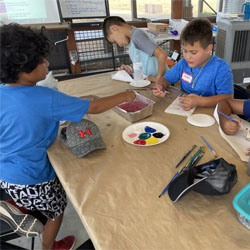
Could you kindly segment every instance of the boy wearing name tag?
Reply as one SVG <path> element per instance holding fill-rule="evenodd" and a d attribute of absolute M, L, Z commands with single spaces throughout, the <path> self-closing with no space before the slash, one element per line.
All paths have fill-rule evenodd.
<path fill-rule="evenodd" d="M 142 64 L 143 73 L 149 77 L 147 79 L 152 82 L 156 82 L 158 80 L 167 72 L 168 68 L 166 64 L 166 53 L 160 48 L 156 45 L 155 41 L 151 38 L 142 30 L 132 26 L 126 23 L 125 20 L 118 16 L 110 16 L 105 19 L 103 23 L 103 33 L 108 42 L 115 43 L 121 47 L 128 45 L 129 49 L 129 54 L 130 58 L 133 63 L 137 62 L 139 60 Z M 133 71 L 130 65 L 121 65 L 120 70 L 124 70 L 131 75 Z"/>
<path fill-rule="evenodd" d="M 86 113 L 95 114 L 103 112 L 121 103 L 134 101 L 135 93 L 130 91 L 106 97 L 93 101 L 70 96 L 48 87 L 36 86 L 37 82 L 46 78 L 49 64 L 46 58 L 49 54 L 51 45 L 48 39 L 42 31 L 36 31 L 31 28 L 12 23 L 0 26 L 0 62 L 0 105 L 1 109 L 0 132 L 0 187 L 7 192 L 18 206 L 31 210 L 41 211 L 48 218 L 43 230 L 42 249 L 73 249 L 75 241 L 75 236 L 68 236 L 61 240 L 55 241 L 56 236 L 60 228 L 67 201 L 65 192 L 47 156 L 47 149 L 57 138 L 60 121 L 67 121 L 80 122 Z M 9 209 L 1 207 L 1 216 L 7 216 L 8 220 L 19 226 L 20 223 Z"/>
<path fill-rule="evenodd" d="M 179 98 L 179 102 L 184 110 L 189 110 L 194 107 L 200 106 L 205 107 L 213 107 L 221 100 L 231 97 L 234 91 L 233 86 L 233 77 L 232 72 L 228 64 L 223 60 L 216 56 L 212 56 L 211 54 L 213 46 L 212 27 L 211 23 L 207 19 L 197 18 L 186 25 L 181 34 L 181 40 L 183 51 L 183 58 L 158 81 L 155 86 L 157 89 L 153 91 L 154 95 L 160 97 L 164 97 L 167 93 L 162 91 L 170 85 L 180 81 L 180 87 L 186 94 L 180 97 Z"/>

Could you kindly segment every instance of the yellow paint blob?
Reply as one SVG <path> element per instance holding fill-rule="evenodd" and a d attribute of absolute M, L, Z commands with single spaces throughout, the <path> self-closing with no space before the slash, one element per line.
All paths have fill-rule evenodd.
<path fill-rule="evenodd" d="M 148 139 L 146 139 L 146 144 L 149 144 L 150 145 L 158 143 L 160 141 L 156 138 L 152 137 Z"/>

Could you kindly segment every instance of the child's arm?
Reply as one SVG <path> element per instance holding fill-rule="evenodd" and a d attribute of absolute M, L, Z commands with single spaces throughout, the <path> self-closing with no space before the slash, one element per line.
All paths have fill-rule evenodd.
<path fill-rule="evenodd" d="M 132 91 L 127 91 L 122 93 L 121 93 L 111 96 L 106 97 L 93 101 L 90 102 L 90 105 L 87 113 L 90 114 L 95 114 L 104 112 L 123 102 L 132 102 L 135 98 L 136 96 L 134 92 Z"/>
<path fill-rule="evenodd" d="M 244 100 L 240 100 L 228 99 L 229 100 L 224 100 L 218 103 L 218 110 L 227 115 L 228 115 L 232 114 L 230 113 L 243 114 L 243 110 Z M 221 127 L 224 132 L 229 135 L 232 135 L 236 133 L 240 127 L 240 119 L 236 118 L 233 119 L 239 122 L 237 123 L 232 121 L 219 113 L 218 113 L 220 124 Z"/>
<path fill-rule="evenodd" d="M 246 100 L 229 99 L 228 100 L 224 100 L 220 102 L 219 101 L 218 107 L 220 111 L 227 115 L 230 115 L 231 113 L 236 114 L 242 115 L 243 114 L 243 110 L 244 102 Z"/>
<path fill-rule="evenodd" d="M 190 110 L 191 108 L 199 106 L 204 107 L 215 107 L 218 102 L 224 99 L 231 98 L 232 98 L 232 94 L 223 94 L 214 96 L 206 97 L 201 96 L 194 94 L 188 94 L 190 95 L 185 95 L 179 98 L 180 105 L 181 105 L 184 110 Z"/>
<path fill-rule="evenodd" d="M 131 66 L 129 65 L 122 64 L 119 68 L 118 66 L 118 70 L 124 70 L 130 75 L 132 75 L 133 71 Z"/>
<path fill-rule="evenodd" d="M 166 54 L 162 49 L 158 47 L 158 48 L 155 49 L 153 55 L 157 57 L 158 67 L 158 71 L 157 76 L 149 76 L 147 79 L 151 82 L 157 82 L 164 74 L 166 66 Z"/>
<path fill-rule="evenodd" d="M 170 84 L 165 77 L 166 76 L 162 76 L 156 83 L 154 89 L 152 91 L 155 96 L 160 97 L 164 97 L 166 94 L 166 92 L 161 90 L 166 90 L 166 89 Z"/>

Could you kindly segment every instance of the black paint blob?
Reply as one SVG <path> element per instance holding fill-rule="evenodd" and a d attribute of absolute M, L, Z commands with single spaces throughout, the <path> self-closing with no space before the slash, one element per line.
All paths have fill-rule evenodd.
<path fill-rule="evenodd" d="M 158 133 L 154 133 L 153 136 L 156 138 L 161 138 L 165 135 L 163 133 L 159 132 Z"/>

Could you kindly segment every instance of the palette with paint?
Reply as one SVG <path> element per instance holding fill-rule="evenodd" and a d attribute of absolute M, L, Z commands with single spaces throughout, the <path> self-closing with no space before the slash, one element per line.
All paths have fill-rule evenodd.
<path fill-rule="evenodd" d="M 116 112 L 127 120 L 131 122 L 135 122 L 151 115 L 152 115 L 153 110 L 153 106 L 155 102 L 137 93 L 136 92 L 136 97 L 133 102 L 128 103 L 128 102 L 123 103 L 115 107 L 114 108 L 115 113 Z"/>
<path fill-rule="evenodd" d="M 170 135 L 170 133 L 169 129 L 165 126 L 159 123 L 153 122 L 140 122 L 142 123 L 138 123 L 128 126 L 123 132 L 122 137 L 127 143 L 138 146 L 150 146 L 159 144 L 167 140 Z"/>

